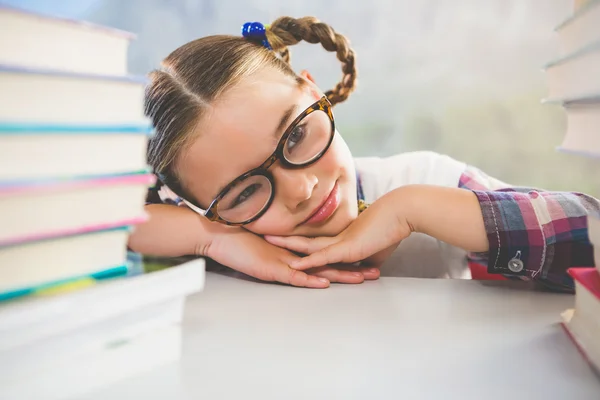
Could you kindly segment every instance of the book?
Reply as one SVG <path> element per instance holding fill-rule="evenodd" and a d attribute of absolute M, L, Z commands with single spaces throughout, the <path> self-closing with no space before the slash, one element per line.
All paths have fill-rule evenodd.
<path fill-rule="evenodd" d="M 5 351 L 34 343 L 44 339 L 61 337 L 69 332 L 126 314 L 138 311 L 145 307 L 168 303 L 174 299 L 178 299 L 177 305 L 188 295 L 202 291 L 204 287 L 205 271 L 205 260 L 200 257 L 180 264 L 121 279 L 101 281 L 97 284 L 83 291 L 77 291 L 58 296 L 38 297 L 27 297 L 3 304 L 0 308 L 0 355 L 3 355 Z M 177 312 L 175 320 L 180 322 L 182 315 Z M 0 356 L 0 360 L 4 360 L 4 356 Z"/>
<path fill-rule="evenodd" d="M 142 171 L 140 173 L 91 178 L 82 177 L 63 180 L 48 180 L 13 183 L 0 182 L 0 221 L 0 246 L 47 238 L 69 235 L 141 223 L 146 220 L 147 216 L 143 208 L 148 186 L 154 183 L 155 176 Z"/>
<path fill-rule="evenodd" d="M 148 123 L 144 113 L 144 92 L 147 79 L 143 77 L 114 75 L 83 74 L 27 67 L 18 67 L 4 64 L 0 66 L 0 121 L 16 123 L 65 124 L 137 124 Z"/>
<path fill-rule="evenodd" d="M 30 12 L 11 7 L 0 5 L 0 24 L 4 32 L 10 32 L 0 36 L 0 64 L 83 73 L 107 75 L 125 75 L 127 71 L 127 53 L 130 42 L 136 36 L 130 33 L 81 21 L 54 17 Z"/>
<path fill-rule="evenodd" d="M 565 112 L 567 122 L 567 129 L 558 150 L 570 152 L 585 156 L 596 157 L 600 155 L 600 71 L 600 0 L 574 0 L 575 12 L 556 28 L 561 58 L 546 65 L 548 96 L 543 102 L 559 104 Z M 575 282 L 575 307 L 562 312 L 562 325 L 565 332 L 596 373 L 600 374 L 600 217 L 594 213 L 589 213 L 587 217 L 588 237 L 594 249 L 594 265 L 571 268 L 567 271 Z M 591 180 L 596 177 L 592 173 Z"/>
<path fill-rule="evenodd" d="M 600 21 L 600 0 L 591 0 L 579 4 L 575 12 L 555 28 L 559 51 L 559 55 L 564 56 L 570 54 L 589 45 L 600 38 L 600 24 L 597 22 Z"/>
<path fill-rule="evenodd" d="M 11 181 L 38 180 L 57 178 L 67 178 L 75 176 L 103 176 L 147 169 L 146 151 L 149 136 L 152 132 L 151 124 L 127 125 L 71 125 L 20 123 L 14 124 L 0 122 L 0 181 L 6 182 Z"/>
<path fill-rule="evenodd" d="M 588 237 L 594 248 L 594 257 L 595 265 L 600 275 L 600 215 L 596 213 L 590 213 L 587 218 L 588 226 Z"/>
<path fill-rule="evenodd" d="M 597 71 L 600 71 L 600 36 L 591 44 L 559 59 L 548 63 L 544 68 L 546 75 L 548 90 L 548 97 L 544 102 L 556 102 L 561 104 L 566 102 L 570 102 L 595 96 L 600 92 L 600 76 Z"/>
<path fill-rule="evenodd" d="M 110 277 L 124 275 L 127 271 L 127 256 L 126 252 L 127 240 L 131 229 L 127 226 L 117 228 L 37 241 L 30 241 L 16 245 L 0 247 L 0 300 L 12 299 L 38 291 L 47 290 L 64 283 L 82 278 Z"/>
<path fill-rule="evenodd" d="M 201 291 L 204 285 L 204 259 L 199 259 L 170 268 L 155 268 L 148 274 L 139 259 L 131 262 L 126 242 L 132 229 L 147 218 L 143 207 L 148 187 L 155 182 L 144 158 L 151 126 L 144 114 L 144 93 L 146 78 L 127 75 L 126 50 L 132 35 L 78 21 L 71 21 L 0 7 L 0 26 L 10 34 L 0 38 L 0 221 L 0 301 L 0 349 L 0 398 L 75 398 L 92 389 L 177 359 L 181 352 L 181 323 L 186 296 Z"/>
<path fill-rule="evenodd" d="M 600 275 L 595 268 L 572 268 L 568 271 L 575 281 L 576 291 L 575 308 L 566 310 L 562 315 L 563 319 L 562 324 L 565 330 L 577 348 L 596 373 L 600 375 Z"/>
<path fill-rule="evenodd" d="M 59 358 L 54 360 L 43 369 L 34 375 L 28 375 L 20 376 L 10 380 L 0 378 L 0 397 L 4 400 L 21 400 L 25 399 L 52 400 L 78 399 L 86 395 L 132 377 L 146 373 L 165 365 L 176 362 L 181 358 L 183 336 L 181 326 L 173 324 L 168 326 L 150 330 L 134 337 L 105 344 L 102 348 L 69 358 Z M 9 376 L 14 376 L 14 372 L 10 372 Z"/>
<path fill-rule="evenodd" d="M 590 157 L 600 157 L 600 95 L 583 100 L 563 104 L 567 122 L 567 128 L 562 143 L 558 149 L 562 151 L 575 153 Z"/>
<path fill-rule="evenodd" d="M 174 350 L 180 348 L 178 329 L 183 317 L 185 300 L 188 296 L 203 291 L 205 275 L 205 261 L 201 257 L 178 265 L 131 277 L 104 281 L 86 290 L 48 298 L 24 298 L 0 308 L 0 398 L 11 398 L 30 393 L 26 398 L 57 398 L 57 393 L 81 394 L 85 390 L 146 370 L 144 366 L 153 358 L 164 353 L 165 347 L 169 349 L 169 357 L 157 357 L 162 361 L 173 360 Z M 135 359 L 128 360 L 126 355 L 140 343 L 150 339 L 152 346 L 143 346 L 145 350 L 135 351 Z M 151 340 L 158 333 L 165 330 L 173 333 L 169 340 L 161 334 L 162 339 Z M 124 349 L 123 356 L 112 357 L 120 352 L 115 349 Z M 29 385 L 34 377 L 37 385 Z M 90 371 L 82 366 L 90 366 Z"/>

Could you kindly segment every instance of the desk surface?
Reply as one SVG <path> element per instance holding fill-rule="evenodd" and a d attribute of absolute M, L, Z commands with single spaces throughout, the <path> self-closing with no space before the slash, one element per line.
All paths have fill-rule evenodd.
<path fill-rule="evenodd" d="M 455 399 L 596 399 L 600 399 L 600 383 L 559 326 L 560 312 L 573 305 L 573 296 L 524 290 L 524 286 L 510 282 L 484 283 L 475 281 L 386 278 L 356 286 L 336 285 L 326 290 L 309 290 L 254 282 L 208 272 L 205 291 L 187 299 L 182 336 L 182 356 L 179 361 L 95 392 L 86 399 L 251 399 Z"/>

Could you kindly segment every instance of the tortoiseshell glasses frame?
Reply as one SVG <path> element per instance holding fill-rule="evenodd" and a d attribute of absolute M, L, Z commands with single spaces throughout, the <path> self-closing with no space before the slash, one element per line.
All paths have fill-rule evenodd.
<path fill-rule="evenodd" d="M 279 160 L 283 167 L 294 169 L 302 168 L 310 165 L 318 161 L 328 150 L 335 136 L 335 124 L 331 102 L 324 96 L 307 108 L 292 121 L 281 137 L 274 152 L 258 167 L 248 171 L 232 181 L 217 195 L 204 212 L 204 216 L 210 220 L 232 226 L 240 226 L 251 223 L 261 217 L 269 208 L 273 201 L 275 193 L 275 184 L 272 174 L 267 170 Z M 255 175 L 260 175 L 266 177 L 270 183 L 271 187 L 271 192 L 268 200 L 257 214 L 247 220 L 239 222 L 232 222 L 225 219 L 220 216 L 218 210 L 219 202 L 233 188 L 241 182 Z M 285 156 L 284 150 L 289 137 L 296 127 L 309 115 L 314 112 L 323 112 L 329 117 L 330 125 L 330 135 L 323 148 L 312 157 L 305 162 L 299 163 L 292 163 Z"/>

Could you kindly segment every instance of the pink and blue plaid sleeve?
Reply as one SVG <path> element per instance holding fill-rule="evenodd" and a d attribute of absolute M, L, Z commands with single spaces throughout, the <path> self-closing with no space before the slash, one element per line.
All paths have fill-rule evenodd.
<path fill-rule="evenodd" d="M 487 263 L 489 273 L 537 281 L 557 290 L 573 290 L 573 281 L 566 272 L 568 268 L 594 266 L 593 248 L 588 238 L 587 225 L 587 216 L 590 211 L 598 211 L 600 207 L 599 201 L 585 194 L 569 192 L 554 192 L 528 188 L 512 187 L 488 176 L 476 168 L 468 166 L 460 179 L 459 187 L 472 190 L 479 200 L 489 243 L 489 252 L 470 254 L 470 258 L 478 262 Z"/>

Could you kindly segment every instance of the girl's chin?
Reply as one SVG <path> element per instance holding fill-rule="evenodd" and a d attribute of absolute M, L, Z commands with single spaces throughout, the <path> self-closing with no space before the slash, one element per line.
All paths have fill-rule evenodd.
<path fill-rule="evenodd" d="M 336 236 L 349 226 L 352 221 L 358 216 L 357 208 L 355 203 L 350 204 L 347 202 L 343 202 L 329 220 L 325 221 L 321 226 L 311 226 L 307 225 L 301 226 L 292 226 L 282 229 L 280 225 L 277 229 L 269 229 L 265 226 L 258 226 L 251 224 L 245 227 L 248 230 L 259 235 L 286 236 L 304 236 L 308 237 L 329 236 Z"/>
<path fill-rule="evenodd" d="M 348 207 L 340 207 L 336 212 L 336 214 L 327 223 L 322 226 L 318 228 L 313 229 L 309 232 L 307 232 L 302 236 L 336 236 L 349 226 L 351 222 L 355 219 L 357 215 L 353 215 L 349 211 Z"/>

